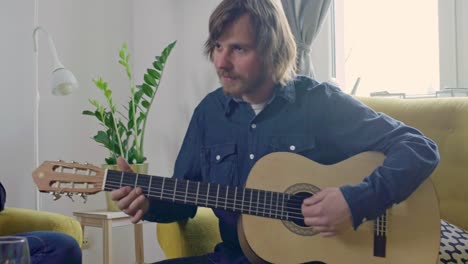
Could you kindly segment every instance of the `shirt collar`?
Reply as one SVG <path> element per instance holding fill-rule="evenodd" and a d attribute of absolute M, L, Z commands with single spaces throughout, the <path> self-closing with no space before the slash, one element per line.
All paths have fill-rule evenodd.
<path fill-rule="evenodd" d="M 296 81 L 292 80 L 285 85 L 284 86 L 279 84 L 275 85 L 273 98 L 270 102 L 274 100 L 274 98 L 279 97 L 280 97 L 284 98 L 287 102 L 292 103 L 294 103 L 296 99 L 295 82 Z M 225 110 L 225 114 L 228 115 L 231 111 L 234 105 L 239 103 L 244 102 L 241 98 L 235 98 L 231 96 L 229 96 L 223 93 L 223 98 Z"/>

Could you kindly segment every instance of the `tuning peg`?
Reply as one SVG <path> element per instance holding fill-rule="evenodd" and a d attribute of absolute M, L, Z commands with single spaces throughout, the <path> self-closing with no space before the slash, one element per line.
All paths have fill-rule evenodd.
<path fill-rule="evenodd" d="M 52 192 L 50 193 L 52 196 L 54 201 L 55 201 L 61 198 L 61 194 L 57 192 Z"/>
<path fill-rule="evenodd" d="M 72 202 L 74 202 L 73 195 L 74 194 L 69 192 L 65 194 L 67 195 L 66 196 L 71 199 Z"/>
<path fill-rule="evenodd" d="M 59 159 L 58 158 L 57 162 L 63 162 L 63 160 Z"/>
<path fill-rule="evenodd" d="M 83 198 L 85 204 L 87 201 L 87 194 L 85 193 L 79 193 L 79 196 Z"/>

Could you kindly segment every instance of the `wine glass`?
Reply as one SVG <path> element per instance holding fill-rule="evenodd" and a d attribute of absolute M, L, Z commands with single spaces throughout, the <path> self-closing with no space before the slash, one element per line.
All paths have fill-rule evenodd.
<path fill-rule="evenodd" d="M 0 236 L 0 264 L 30 264 L 29 246 L 26 238 L 17 236 Z"/>

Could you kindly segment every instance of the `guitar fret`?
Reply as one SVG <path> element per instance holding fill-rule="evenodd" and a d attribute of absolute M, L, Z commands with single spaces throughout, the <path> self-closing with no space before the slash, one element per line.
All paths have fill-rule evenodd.
<path fill-rule="evenodd" d="M 282 199 L 281 214 L 281 218 L 284 219 L 284 193 L 282 193 Z"/>
<path fill-rule="evenodd" d="M 286 214 L 286 220 L 289 221 L 290 220 L 289 217 L 289 211 L 287 211 Z M 288 202 L 290 199 L 290 194 L 288 194 Z"/>
<path fill-rule="evenodd" d="M 186 185 L 186 189 L 184 199 L 184 205 L 187 201 L 187 196 L 189 184 L 189 180 L 187 180 Z"/>
<path fill-rule="evenodd" d="M 200 182 L 197 183 L 197 187 L 196 198 L 195 203 L 197 206 L 198 202 L 199 190 Z"/>
<path fill-rule="evenodd" d="M 150 180 L 148 190 L 148 192 L 147 196 L 149 197 L 150 196 L 150 192 L 152 185 L 152 181 L 153 177 L 150 176 Z"/>
<path fill-rule="evenodd" d="M 228 185 L 226 191 L 225 204 L 224 209 L 226 210 L 227 205 L 228 197 L 229 186 Z"/>
<path fill-rule="evenodd" d="M 267 205 L 266 201 L 267 197 L 266 199 L 267 195 L 267 193 L 268 192 L 264 191 L 264 205 L 263 212 L 263 216 L 265 216 L 267 208 L 266 210 L 266 203 Z"/>
<path fill-rule="evenodd" d="M 273 202 L 272 204 L 273 200 L 273 192 L 271 192 L 270 205 L 270 211 L 269 215 L 271 218 L 272 210 L 272 206 Z"/>
<path fill-rule="evenodd" d="M 252 200 L 252 198 L 253 190 L 250 190 L 250 199 L 249 210 L 249 214 L 251 214 Z"/>
<path fill-rule="evenodd" d="M 241 207 L 241 212 L 243 212 L 244 203 L 245 191 L 245 187 L 243 190 L 242 200 Z"/>
<path fill-rule="evenodd" d="M 259 201 L 260 191 L 258 191 L 257 194 L 257 204 L 256 211 L 256 215 L 258 215 Z"/>
<path fill-rule="evenodd" d="M 122 171 L 121 174 L 120 185 L 120 189 L 122 186 L 123 179 L 124 173 L 124 171 Z"/>
<path fill-rule="evenodd" d="M 215 204 L 215 208 L 217 208 L 218 204 L 219 189 L 220 185 L 218 183 L 217 188 L 216 199 Z"/>
<path fill-rule="evenodd" d="M 165 180 L 166 178 L 164 177 L 162 182 L 161 191 L 160 198 L 162 201 L 163 197 L 164 190 Z"/>
<path fill-rule="evenodd" d="M 208 182 L 207 194 L 205 206 L 208 207 L 209 193 L 210 188 L 210 184 Z"/>
<path fill-rule="evenodd" d="M 278 199 L 279 193 L 275 193 L 277 194 L 276 203 L 276 207 L 275 211 L 276 213 L 276 218 L 278 218 L 278 206 L 279 208 L 278 203 L 279 197 Z"/>
<path fill-rule="evenodd" d="M 232 208 L 234 212 L 235 212 L 237 201 L 236 202 L 237 194 L 237 187 L 236 185 L 235 190 L 234 199 L 233 208 Z"/>
<path fill-rule="evenodd" d="M 178 179 L 176 177 L 175 182 L 173 194 L 173 196 L 172 200 L 175 201 L 175 197 L 176 193 L 177 183 Z"/>
<path fill-rule="evenodd" d="M 139 174 L 137 172 L 134 185 L 134 188 L 137 187 L 137 183 Z"/>
<path fill-rule="evenodd" d="M 272 190 L 271 195 L 271 217 L 273 218 L 275 217 L 276 209 L 274 206 L 275 201 L 274 196 L 275 194 Z"/>

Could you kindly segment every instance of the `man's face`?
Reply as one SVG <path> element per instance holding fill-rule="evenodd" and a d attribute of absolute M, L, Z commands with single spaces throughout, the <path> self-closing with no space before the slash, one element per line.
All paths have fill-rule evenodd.
<path fill-rule="evenodd" d="M 255 98 L 260 93 L 271 86 L 271 76 L 268 69 L 264 64 L 260 54 L 257 50 L 249 15 L 243 15 L 226 28 L 226 29 L 217 41 L 212 57 L 216 69 L 225 93 L 234 97 L 247 99 L 251 97 Z"/>

